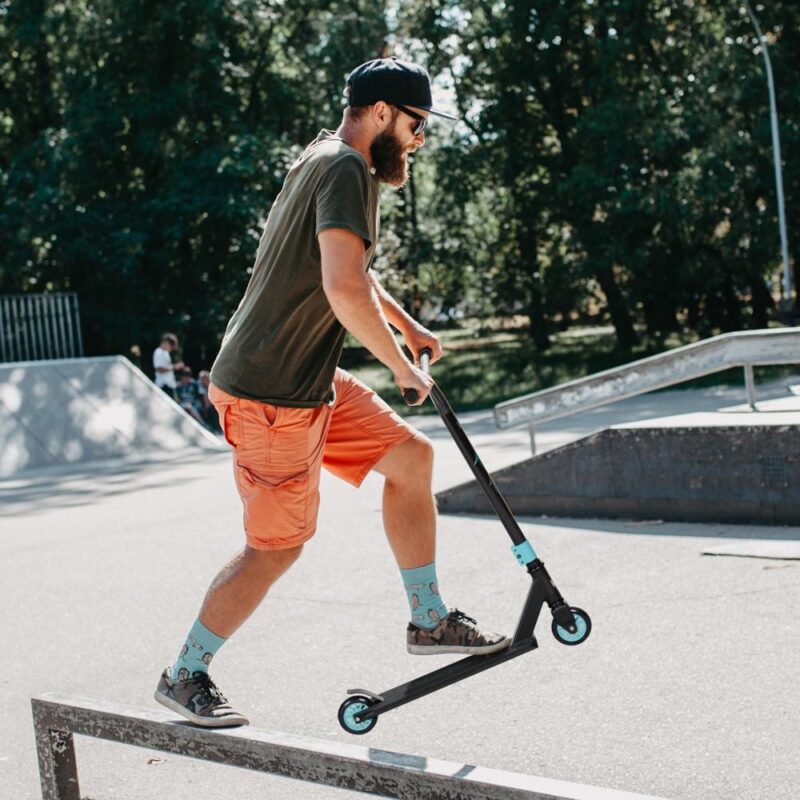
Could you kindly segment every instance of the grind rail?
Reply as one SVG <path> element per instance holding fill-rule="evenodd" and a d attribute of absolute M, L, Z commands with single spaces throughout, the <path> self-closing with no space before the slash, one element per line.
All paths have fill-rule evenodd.
<path fill-rule="evenodd" d="M 503 429 L 529 424 L 532 451 L 535 455 L 535 426 L 550 420 L 580 412 L 731 368 L 742 367 L 744 372 L 747 401 L 752 410 L 757 411 L 755 382 L 753 368 L 757 366 L 800 364 L 800 327 L 775 329 L 763 329 L 723 334 L 585 377 L 497 404 L 494 409 L 496 427 Z"/>
<path fill-rule="evenodd" d="M 143 710 L 57 694 L 49 694 L 32 699 L 32 705 L 43 800 L 81 800 L 73 735 L 81 735 L 272 774 L 389 798 L 451 800 L 659 800 L 653 797 L 408 755 L 359 746 L 244 728 L 214 730 L 194 727 L 161 710 Z"/>

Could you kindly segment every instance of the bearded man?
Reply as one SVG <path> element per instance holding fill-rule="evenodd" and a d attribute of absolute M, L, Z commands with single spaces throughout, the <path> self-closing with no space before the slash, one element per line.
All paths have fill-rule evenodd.
<path fill-rule="evenodd" d="M 347 330 L 391 371 L 399 390 L 415 389 L 422 404 L 433 382 L 418 366 L 418 352 L 430 347 L 432 363 L 442 355 L 438 338 L 408 315 L 379 283 L 371 271 L 379 230 L 379 184 L 401 187 L 408 179 L 408 155 L 424 145 L 428 115 L 449 116 L 433 109 L 429 75 L 422 67 L 390 57 L 361 64 L 348 77 L 345 92 L 348 103 L 337 131 L 323 130 L 292 166 L 266 222 L 249 285 L 230 322 L 211 372 L 210 399 L 217 410 L 225 437 L 232 447 L 236 482 L 244 509 L 245 546 L 216 576 L 175 663 L 162 673 L 154 698 L 195 724 L 212 727 L 248 724 L 246 718 L 231 707 L 207 673 L 213 655 L 258 606 L 272 584 L 290 567 L 316 529 L 321 466 L 357 487 L 372 469 L 384 476 L 383 515 L 385 530 L 405 585 L 411 616 L 406 633 L 408 652 L 415 654 L 463 653 L 488 654 L 509 646 L 509 637 L 482 632 L 472 618 L 445 605 L 439 592 L 435 564 L 436 509 L 431 487 L 433 454 L 429 440 L 392 411 L 373 391 L 337 366 Z M 404 355 L 390 326 L 398 329 L 416 360 L 413 365 Z"/>

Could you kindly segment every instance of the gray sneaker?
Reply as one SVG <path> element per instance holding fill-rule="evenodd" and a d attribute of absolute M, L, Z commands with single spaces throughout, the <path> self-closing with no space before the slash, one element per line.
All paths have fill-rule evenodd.
<path fill-rule="evenodd" d="M 407 649 L 409 653 L 419 655 L 432 655 L 453 653 L 466 654 L 490 654 L 507 648 L 511 642 L 510 637 L 492 633 L 484 633 L 477 626 L 476 620 L 464 614 L 457 609 L 450 609 L 448 615 L 432 630 L 426 630 L 409 623 L 407 630 Z"/>
<path fill-rule="evenodd" d="M 195 724 L 204 727 L 223 727 L 249 725 L 248 719 L 231 708 L 226 699 L 213 682 L 207 673 L 196 671 L 189 678 L 188 673 L 177 680 L 171 680 L 171 670 L 168 666 L 162 674 L 154 696 L 155 700 Z"/>

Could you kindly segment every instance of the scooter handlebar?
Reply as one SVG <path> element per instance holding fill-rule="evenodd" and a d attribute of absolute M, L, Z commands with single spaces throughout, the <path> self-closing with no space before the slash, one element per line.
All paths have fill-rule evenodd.
<path fill-rule="evenodd" d="M 419 351 L 419 355 L 420 367 L 426 374 L 429 373 L 430 363 L 430 358 L 432 354 L 432 348 L 426 347 Z M 403 400 L 409 405 L 414 405 L 419 398 L 419 392 L 415 389 L 405 389 L 403 392 Z"/>

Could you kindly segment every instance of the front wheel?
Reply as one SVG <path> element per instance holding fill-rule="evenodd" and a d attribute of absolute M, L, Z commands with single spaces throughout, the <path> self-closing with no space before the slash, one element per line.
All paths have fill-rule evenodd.
<path fill-rule="evenodd" d="M 573 646 L 584 642 L 588 637 L 592 628 L 591 620 L 588 614 L 580 608 L 570 607 L 575 624 L 576 629 L 573 633 L 561 626 L 554 619 L 552 622 L 552 632 L 555 638 L 563 644 Z"/>
<path fill-rule="evenodd" d="M 357 720 L 356 717 L 374 704 L 374 701 L 364 696 L 357 695 L 348 698 L 341 705 L 338 712 L 338 719 L 343 729 L 352 734 L 361 735 L 367 733 L 374 727 L 377 721 L 377 717 L 373 717 L 365 720 Z"/>

